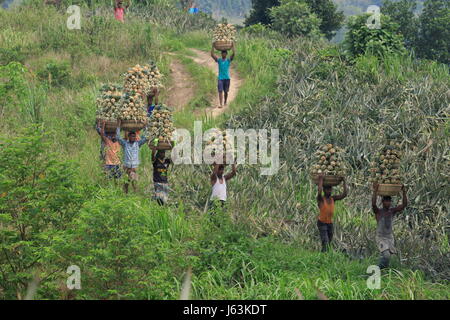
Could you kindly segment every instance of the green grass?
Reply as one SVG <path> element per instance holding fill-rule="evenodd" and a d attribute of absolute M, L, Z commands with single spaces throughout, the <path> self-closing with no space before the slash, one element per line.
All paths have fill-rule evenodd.
<path fill-rule="evenodd" d="M 52 135 L 50 149 L 58 154 L 58 160 L 69 160 L 76 164 L 77 180 L 81 187 L 92 188 L 90 199 L 86 198 L 69 229 L 69 234 L 53 239 L 50 246 L 31 254 L 57 252 L 56 256 L 38 267 L 44 278 L 58 271 L 41 285 L 37 298 L 56 299 L 61 297 L 60 281 L 65 282 L 67 264 L 75 259 L 86 266 L 88 286 L 76 297 L 80 299 L 120 298 L 178 299 L 182 276 L 189 266 L 193 267 L 192 299 L 297 299 L 295 288 L 299 289 L 306 299 L 316 299 L 316 289 L 320 289 L 329 299 L 449 299 L 450 286 L 447 280 L 433 281 L 429 276 L 395 257 L 392 263 L 393 269 L 383 273 L 380 290 L 367 289 L 367 267 L 377 262 L 377 252 L 372 239 L 376 222 L 368 209 L 348 199 L 337 205 L 335 251 L 324 254 L 317 252 L 319 244 L 315 223 L 317 212 L 314 187 L 304 173 L 297 171 L 297 166 L 307 160 L 299 157 L 298 143 L 291 143 L 284 155 L 288 162 L 275 177 L 260 177 L 257 168 L 243 167 L 236 178 L 230 182 L 230 206 L 225 214 L 212 219 L 203 213 L 203 208 L 210 191 L 208 180 L 209 169 L 205 166 L 178 167 L 171 175 L 172 198 L 170 207 L 159 209 L 152 200 L 150 151 L 145 146 L 141 152 L 139 191 L 137 195 L 124 196 L 119 187 L 104 178 L 99 159 L 99 138 L 93 127 L 95 116 L 95 97 L 101 82 L 120 81 L 120 73 L 132 65 L 154 59 L 164 74 L 168 73 L 170 58 L 165 52 L 175 52 L 198 85 L 197 95 L 184 112 L 176 114 L 177 125 L 188 127 L 196 117 L 191 111 L 205 108 L 216 86 L 211 71 L 192 63 L 189 47 L 209 51 L 209 35 L 203 29 L 182 34 L 167 25 L 156 26 L 137 18 L 123 25 L 116 24 L 112 18 L 96 21 L 86 18 L 88 29 L 75 37 L 60 25 L 66 20 L 52 8 L 46 6 L 39 10 L 22 10 L 0 11 L 0 38 L 9 52 L 1 58 L 14 56 L 28 66 L 27 81 L 43 88 L 46 98 L 41 110 L 42 120 L 33 116 L 33 103 L 43 92 L 37 91 L 22 98 L 16 96 L 1 109 L 0 140 L 37 119 Z M 311 133 L 319 125 L 314 118 L 316 102 L 331 98 L 337 90 L 331 86 L 323 87 L 291 89 L 292 79 L 285 80 L 291 70 L 280 72 L 287 65 L 282 62 L 291 54 L 315 68 L 317 51 L 324 44 L 313 44 L 307 41 L 292 45 L 241 34 L 237 46 L 236 68 L 245 81 L 229 112 L 219 119 L 204 119 L 204 127 L 225 126 L 232 116 L 245 120 L 244 125 L 296 125 L 306 134 L 303 120 L 311 122 Z M 385 74 L 404 82 L 410 77 L 425 78 L 431 72 L 436 85 L 449 79 L 445 68 L 432 62 L 425 68 L 412 69 L 394 58 L 379 63 L 368 58 L 360 60 L 360 76 L 379 77 L 373 68 L 384 64 Z M 35 75 L 50 61 L 70 63 L 68 82 L 60 87 L 46 87 Z M 352 252 L 342 253 L 342 245 L 353 245 L 357 243 L 365 245 L 368 252 L 361 257 Z M 403 223 L 395 229 L 406 241 L 422 241 Z M 308 91 L 313 98 L 282 100 L 281 95 Z M 295 67 L 301 77 L 315 75 L 300 62 Z M 310 108 L 303 114 L 291 118 L 300 102 Z M 120 240 L 89 234 L 92 229 L 101 234 L 112 231 Z M 286 227 L 281 224 L 286 218 L 298 222 L 297 227 Z M 0 291 L 0 298 L 15 298 L 17 293 Z M 448 242 L 441 237 L 440 250 L 448 253 Z M 362 199 L 364 191 L 353 191 Z M 335 116 L 338 109 L 326 110 Z M 30 269 L 25 271 L 30 278 L 34 270 Z M 447 120 L 443 125 L 447 133 L 449 128 Z M 103 280 L 111 286 L 105 291 Z M 136 256 L 144 247 L 149 249 Z M 425 246 L 419 254 L 425 256 Z M 349 88 L 357 87 L 349 81 Z"/>

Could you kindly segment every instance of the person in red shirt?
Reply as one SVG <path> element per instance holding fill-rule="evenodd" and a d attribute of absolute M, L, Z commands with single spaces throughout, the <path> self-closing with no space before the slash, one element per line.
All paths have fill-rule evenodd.
<path fill-rule="evenodd" d="M 125 8 L 126 9 L 130 8 L 129 7 L 129 3 L 128 2 L 124 9 L 122 0 L 116 0 L 114 9 L 114 13 L 115 19 L 124 23 Z"/>
<path fill-rule="evenodd" d="M 107 174 L 109 178 L 119 179 L 122 175 L 120 167 L 121 162 L 119 156 L 119 154 L 121 147 L 119 143 L 115 137 L 105 136 L 105 122 L 102 122 L 101 125 L 100 135 L 104 144 L 104 169 Z"/>

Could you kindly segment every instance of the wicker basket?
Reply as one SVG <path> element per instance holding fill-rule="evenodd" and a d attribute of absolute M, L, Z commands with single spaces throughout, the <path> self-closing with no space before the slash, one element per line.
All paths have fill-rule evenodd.
<path fill-rule="evenodd" d="M 378 189 L 378 195 L 383 196 L 394 196 L 399 194 L 402 188 L 402 185 L 396 184 L 379 184 Z"/>
<path fill-rule="evenodd" d="M 225 41 L 221 40 L 223 41 L 215 41 L 213 45 L 216 50 L 223 51 L 229 50 L 231 49 L 233 45 L 233 41 Z"/>
<path fill-rule="evenodd" d="M 174 144 L 174 142 L 172 141 L 160 141 L 156 147 L 157 150 L 171 150 L 173 148 Z"/>
<path fill-rule="evenodd" d="M 147 124 L 147 122 L 140 122 L 133 120 L 122 120 L 121 123 L 121 129 L 125 130 L 126 131 L 138 131 L 143 129 Z"/>
<path fill-rule="evenodd" d="M 117 122 L 115 121 L 107 121 L 101 119 L 97 119 L 97 123 L 101 126 L 101 123 L 104 121 L 105 121 L 105 132 L 110 133 L 114 133 L 116 131 L 117 127 Z"/>
<path fill-rule="evenodd" d="M 343 177 L 339 176 L 328 175 L 324 175 L 323 180 L 323 185 L 326 186 L 336 186 L 340 184 L 343 180 Z M 313 182 L 317 185 L 318 185 L 319 181 L 319 176 L 317 175 L 312 175 L 311 178 Z"/>

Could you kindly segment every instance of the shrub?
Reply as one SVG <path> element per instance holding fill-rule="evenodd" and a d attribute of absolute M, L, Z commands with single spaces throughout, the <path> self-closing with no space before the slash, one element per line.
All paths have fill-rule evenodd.
<path fill-rule="evenodd" d="M 61 235 L 80 207 L 88 194 L 77 184 L 75 176 L 76 172 L 72 164 L 58 160 L 54 153 L 49 152 L 49 145 L 48 141 L 51 135 L 43 133 L 39 127 L 31 127 L 20 134 L 2 138 L 0 144 L 0 267 L 2 271 L 0 275 L 0 285 L 6 298 L 22 298 L 28 283 L 35 271 L 43 278 L 49 277 L 54 270 L 54 261 L 57 255 L 53 246 L 53 241 Z"/>
<path fill-rule="evenodd" d="M 52 60 L 46 63 L 44 67 L 40 69 L 36 72 L 39 79 L 47 83 L 48 86 L 53 87 L 51 86 L 60 87 L 69 84 L 71 75 L 70 67 L 69 63 L 65 61 L 60 61 Z"/>
<path fill-rule="evenodd" d="M 366 24 L 369 15 L 362 15 L 360 16 L 352 17 L 348 23 L 348 30 L 345 36 L 345 44 L 350 55 L 354 57 L 368 53 L 375 56 L 380 57 L 391 54 L 402 54 L 406 53 L 403 43 L 403 37 L 398 32 L 398 25 L 392 22 L 388 16 L 381 15 L 381 29 L 370 29 Z"/>
<path fill-rule="evenodd" d="M 306 36 L 312 37 L 319 36 L 320 32 L 319 28 L 321 21 L 310 9 L 306 3 L 301 2 L 294 0 L 283 0 L 279 6 L 270 9 L 270 16 L 272 20 L 272 25 L 273 29 L 289 37 Z"/>

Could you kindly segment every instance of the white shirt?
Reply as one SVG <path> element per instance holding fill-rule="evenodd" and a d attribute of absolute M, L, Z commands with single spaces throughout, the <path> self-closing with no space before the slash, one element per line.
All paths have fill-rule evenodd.
<path fill-rule="evenodd" d="M 216 181 L 212 188 L 212 191 L 211 200 L 219 200 L 226 201 L 227 197 L 226 184 L 226 180 L 224 176 L 222 177 L 223 183 L 220 183 L 220 181 L 219 177 L 216 176 Z"/>

